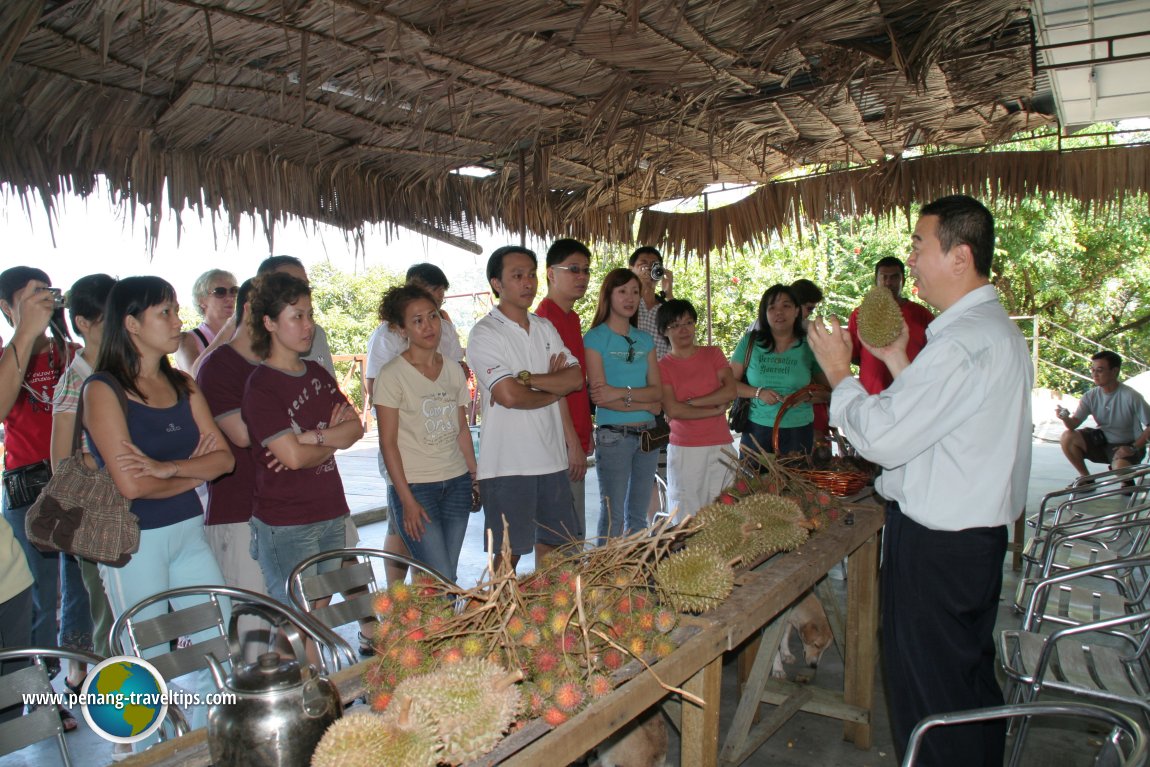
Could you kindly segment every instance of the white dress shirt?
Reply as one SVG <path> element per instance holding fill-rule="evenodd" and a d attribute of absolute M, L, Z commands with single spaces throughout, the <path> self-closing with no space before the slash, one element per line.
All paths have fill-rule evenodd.
<path fill-rule="evenodd" d="M 830 409 L 830 424 L 840 429 L 861 455 L 885 468 L 875 485 L 880 495 L 899 503 L 903 514 L 929 529 L 953 531 L 1010 524 L 1020 515 L 1025 502 L 1031 462 L 1032 438 L 1031 393 L 1034 372 L 1025 339 L 1000 305 L 993 285 L 972 290 L 928 325 L 926 346 L 886 391 L 870 397 L 856 378 L 846 378 L 834 389 Z"/>

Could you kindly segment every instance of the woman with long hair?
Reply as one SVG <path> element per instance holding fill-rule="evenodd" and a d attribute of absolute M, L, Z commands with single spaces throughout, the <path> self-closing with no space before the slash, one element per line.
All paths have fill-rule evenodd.
<path fill-rule="evenodd" d="M 132 501 L 131 512 L 139 518 L 140 546 L 123 568 L 99 564 L 106 595 L 116 617 L 145 598 L 176 587 L 223 584 L 220 570 L 204 536 L 202 508 L 194 488 L 232 470 L 234 462 L 205 400 L 192 378 L 172 367 L 167 356 L 176 352 L 181 337 L 177 298 L 171 285 L 159 277 L 141 276 L 122 279 L 109 291 L 104 316 L 104 332 L 95 370 L 83 387 L 83 424 L 96 462 L 107 468 L 120 493 Z M 197 672 L 193 684 L 202 692 L 215 688 L 207 672 Z M 139 615 L 145 619 L 165 612 L 166 606 L 158 603 Z M 197 726 L 206 714 L 206 706 L 192 711 L 192 723 Z M 197 598 L 175 600 L 179 609 L 204 601 Z"/>
<path fill-rule="evenodd" d="M 657 318 L 659 331 L 669 342 L 671 351 L 659 361 L 663 392 L 663 404 L 671 429 L 667 460 L 668 480 L 668 504 L 676 523 L 693 515 L 703 506 L 714 501 L 732 477 L 732 468 L 723 453 L 731 448 L 732 440 L 725 414 L 735 396 L 735 379 L 721 349 L 715 346 L 699 346 L 696 342 L 697 311 L 689 301 L 671 298 L 659 307 Z"/>
<path fill-rule="evenodd" d="M 256 458 L 256 489 L 251 524 L 257 555 L 269 596 L 288 604 L 285 582 L 296 564 L 315 554 L 346 547 L 346 519 L 350 514 L 334 455 L 336 450 L 350 447 L 363 436 L 362 422 L 330 373 L 317 362 L 303 359 L 311 349 L 316 327 L 312 312 L 311 291 L 307 283 L 285 272 L 271 272 L 257 278 L 249 296 L 251 349 L 262 361 L 250 375 L 240 408 Z"/>
<path fill-rule="evenodd" d="M 599 542 L 646 528 L 648 508 L 658 461 L 658 451 L 644 452 L 640 449 L 640 433 L 655 424 L 655 417 L 661 410 L 662 389 L 653 336 L 636 327 L 641 288 L 638 276 L 629 269 L 617 268 L 605 275 L 590 330 L 584 335 L 587 363 L 587 378 L 591 400 L 596 406 L 596 463 L 600 488 L 601 510 L 598 528 Z"/>
<path fill-rule="evenodd" d="M 60 291 L 52 289 L 49 276 L 37 267 L 15 266 L 0 273 L 0 310 L 16 332 L 4 352 L 4 359 L 16 367 L 6 378 L 12 384 L 1 389 L 0 406 L 5 433 L 3 513 L 25 554 L 33 579 L 30 641 L 35 646 L 90 650 L 92 629 L 88 600 L 76 558 L 56 552 L 42 552 L 27 541 L 25 526 L 26 514 L 51 474 L 52 407 L 54 391 L 75 350 L 67 330 Z M 59 709 L 65 731 L 74 730 L 78 724 L 66 709 Z M 84 674 L 72 668 L 68 681 L 78 686 Z M 60 620 L 56 620 L 58 597 L 61 605 Z"/>
<path fill-rule="evenodd" d="M 408 343 L 407 349 L 379 370 L 372 397 L 378 417 L 380 449 L 389 474 L 389 509 L 394 511 L 396 526 L 411 556 L 455 582 L 458 561 L 472 508 L 472 490 L 478 486 L 476 461 L 466 413 L 469 395 L 462 367 L 439 352 L 442 328 L 437 301 L 426 290 L 410 284 L 389 289 L 380 304 L 381 318 Z"/>
<path fill-rule="evenodd" d="M 83 350 L 75 355 L 55 388 L 52 420 L 51 459 L 54 467 L 71 454 L 78 406 L 83 383 L 94 370 L 102 341 L 104 312 L 107 296 L 116 280 L 105 274 L 91 274 L 76 281 L 66 295 L 66 305 L 71 317 L 71 329 L 84 343 Z M 92 627 L 92 649 L 99 656 L 109 658 L 112 654 L 108 639 L 113 620 L 111 610 L 104 592 L 97 564 L 91 560 L 77 559 L 88 600 Z M 85 673 L 85 666 L 71 661 L 65 682 L 69 689 L 78 692 Z M 87 443 L 81 440 L 83 452 L 91 453 Z"/>
<path fill-rule="evenodd" d="M 743 435 L 740 445 L 743 452 L 757 448 L 772 453 L 774 424 L 782 402 L 791 394 L 812 383 L 827 383 L 807 342 L 800 304 L 791 287 L 776 283 L 765 291 L 759 304 L 757 330 L 750 331 L 741 338 L 731 357 L 731 369 L 737 383 L 737 395 L 751 399 L 750 426 Z M 779 452 L 783 454 L 794 452 L 810 453 L 814 439 L 812 401 L 826 401 L 826 395 L 817 395 L 811 399 L 790 408 L 785 412 L 779 427 Z M 746 357 L 749 344 L 751 349 L 750 356 Z M 746 371 L 746 381 L 741 380 Z"/>

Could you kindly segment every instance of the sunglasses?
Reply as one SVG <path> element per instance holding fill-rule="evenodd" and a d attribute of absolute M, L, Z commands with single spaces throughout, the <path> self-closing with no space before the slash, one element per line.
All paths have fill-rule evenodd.
<path fill-rule="evenodd" d="M 230 287 L 217 287 L 209 291 L 209 294 L 215 297 L 222 298 L 228 296 L 237 296 L 239 288 L 235 286 Z"/>
<path fill-rule="evenodd" d="M 676 330 L 680 328 L 695 328 L 697 324 L 693 321 L 684 321 L 667 325 L 667 330 Z"/>
<path fill-rule="evenodd" d="M 628 336 L 622 336 L 628 345 L 628 350 L 625 362 L 629 364 L 634 362 L 635 356 L 635 341 Z"/>
<path fill-rule="evenodd" d="M 582 274 L 591 275 L 591 267 L 581 267 L 577 265 L 566 266 L 562 265 L 555 265 L 551 268 L 559 269 L 567 271 L 576 276 Z"/>

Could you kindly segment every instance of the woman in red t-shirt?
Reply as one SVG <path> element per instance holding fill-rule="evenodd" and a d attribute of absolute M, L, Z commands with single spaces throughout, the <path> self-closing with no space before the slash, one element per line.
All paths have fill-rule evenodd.
<path fill-rule="evenodd" d="M 52 291 L 50 277 L 40 269 L 19 265 L 0 273 L 0 309 L 16 332 L 3 354 L 14 358 L 19 388 L 0 398 L 0 407 L 5 429 L 3 513 L 25 553 L 33 578 L 30 644 L 40 647 L 56 646 L 91 651 L 92 626 L 88 598 L 76 558 L 56 552 L 41 552 L 27 541 L 24 522 L 29 508 L 52 473 L 50 457 L 53 394 L 74 350 L 69 338 L 59 291 Z M 66 678 L 70 687 L 78 690 L 85 673 L 82 666 L 73 663 Z M 60 711 L 65 731 L 76 729 L 77 722 L 64 708 Z M 61 620 L 57 620 L 57 598 L 61 596 Z"/>
<path fill-rule="evenodd" d="M 356 411 L 339 389 L 336 380 L 319 364 L 302 358 L 311 348 L 316 326 L 313 318 L 310 287 L 305 282 L 281 271 L 258 278 L 251 290 L 249 323 L 252 351 L 263 360 L 249 377 L 240 411 L 248 430 L 256 464 L 256 490 L 251 523 L 258 559 L 269 595 L 287 604 L 286 581 L 295 565 L 312 555 L 345 547 L 348 507 L 334 456 L 336 450 L 352 447 L 363 435 L 363 427 Z"/>

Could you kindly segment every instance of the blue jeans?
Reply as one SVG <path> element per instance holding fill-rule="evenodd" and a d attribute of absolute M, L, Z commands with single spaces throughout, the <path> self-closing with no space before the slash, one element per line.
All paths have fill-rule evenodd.
<path fill-rule="evenodd" d="M 346 548 L 347 535 L 345 517 L 341 515 L 335 519 L 306 524 L 278 526 L 268 524 L 253 517 L 251 521 L 252 535 L 252 546 L 264 577 L 268 595 L 286 605 L 291 605 L 286 588 L 288 578 L 297 564 L 310 557 L 323 552 Z M 323 564 L 322 571 L 337 569 L 341 564 L 338 559 Z"/>
<path fill-rule="evenodd" d="M 5 500 L 4 516 L 12 528 L 13 534 L 23 549 L 34 580 L 33 591 L 32 645 L 39 647 L 66 647 L 90 650 L 92 646 L 92 624 L 88 596 L 76 557 L 57 552 L 42 552 L 28 541 L 25 528 L 25 521 L 30 505 L 9 509 Z M 57 599 L 59 595 L 61 608 L 59 621 L 57 617 Z"/>
<path fill-rule="evenodd" d="M 421 539 L 415 540 L 404 527 L 402 505 L 393 486 L 388 485 L 388 502 L 396 528 L 414 559 L 432 568 L 451 581 L 456 582 L 458 560 L 466 533 L 471 511 L 471 474 L 465 473 L 457 477 L 439 482 L 410 483 L 410 491 L 427 515 Z"/>
<path fill-rule="evenodd" d="M 601 508 L 598 530 L 599 545 L 605 543 L 607 537 L 617 537 L 644 529 L 647 525 L 647 513 L 659 459 L 659 451 L 643 452 L 640 448 L 639 433 L 643 427 L 598 427 L 595 431 L 595 447 L 596 467 L 600 488 Z"/>

